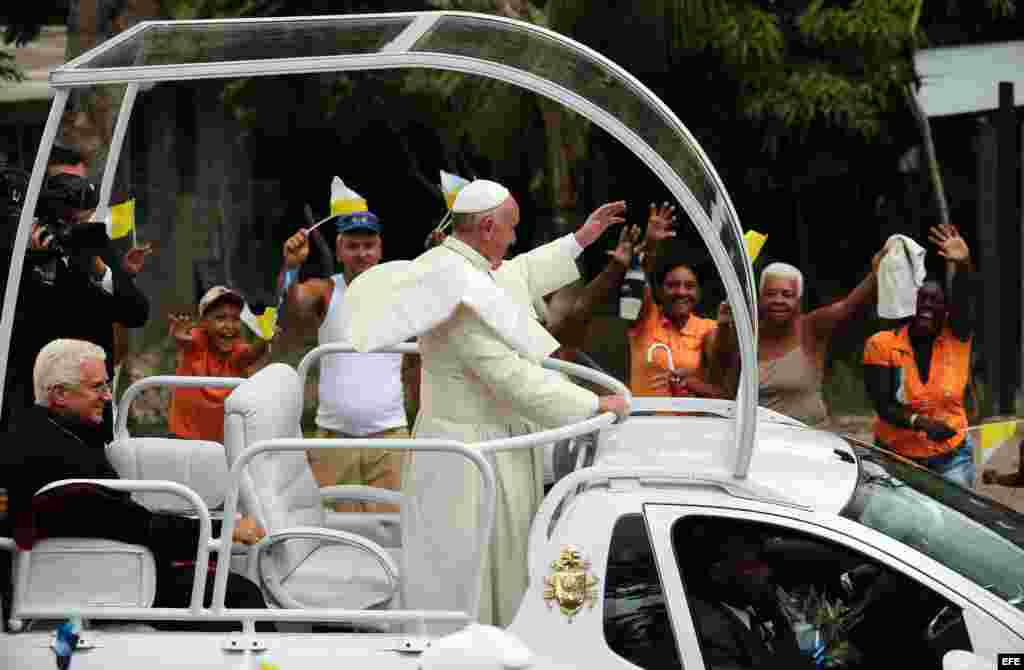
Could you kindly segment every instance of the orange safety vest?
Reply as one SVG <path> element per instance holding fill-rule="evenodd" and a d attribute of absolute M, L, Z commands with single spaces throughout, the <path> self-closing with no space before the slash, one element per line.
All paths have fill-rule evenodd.
<path fill-rule="evenodd" d="M 900 369 L 897 397 L 912 413 L 943 422 L 958 432 L 943 443 L 929 440 L 924 432 L 892 425 L 879 417 L 874 423 L 875 437 L 890 450 L 910 458 L 919 459 L 943 455 L 957 448 L 965 439 L 968 422 L 964 406 L 964 397 L 969 378 L 971 340 L 960 341 L 946 325 L 934 341 L 928 382 L 924 383 L 920 376 L 906 325 L 899 330 L 883 331 L 871 336 L 865 347 L 864 364 Z"/>

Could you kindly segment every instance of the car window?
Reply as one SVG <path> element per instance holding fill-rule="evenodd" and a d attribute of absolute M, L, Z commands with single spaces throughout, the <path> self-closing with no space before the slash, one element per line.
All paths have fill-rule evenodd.
<path fill-rule="evenodd" d="M 850 501 L 841 514 L 845 517 L 874 529 L 910 546 L 996 594 L 1019 608 L 1024 608 L 1024 517 L 989 499 L 949 482 L 925 469 L 876 449 L 854 445 L 860 468 L 858 484 Z"/>
<path fill-rule="evenodd" d="M 666 607 L 663 591 L 643 517 L 637 514 L 624 516 L 616 522 L 611 539 L 604 589 L 604 634 L 609 647 L 618 655 L 647 670 L 673 670 L 681 668 L 676 641 Z"/>
<path fill-rule="evenodd" d="M 706 668 L 716 670 L 774 667 L 793 669 L 822 667 L 851 668 L 909 667 L 940 670 L 944 654 L 952 649 L 973 650 L 960 609 L 927 587 L 846 547 L 803 533 L 762 523 L 708 516 L 687 516 L 673 525 L 672 540 Z"/>

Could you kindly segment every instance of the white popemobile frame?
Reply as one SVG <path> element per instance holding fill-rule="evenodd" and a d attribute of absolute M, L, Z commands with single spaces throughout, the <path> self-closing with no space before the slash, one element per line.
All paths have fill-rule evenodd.
<path fill-rule="evenodd" d="M 744 489 L 753 449 L 757 416 L 756 302 L 751 267 L 742 245 L 742 232 L 731 200 L 707 156 L 673 112 L 645 86 L 609 59 L 565 36 L 528 23 L 494 16 L 458 12 L 428 12 L 318 17 L 141 23 L 55 70 L 49 79 L 56 91 L 30 179 L 14 243 L 0 322 L 0 371 L 6 369 L 21 274 L 47 161 L 72 89 L 100 85 L 126 84 L 103 176 L 100 208 L 107 208 L 128 124 L 141 86 L 161 82 L 350 71 L 413 68 L 452 71 L 502 81 L 550 98 L 599 126 L 624 144 L 654 172 L 693 222 L 706 245 L 725 287 L 737 330 L 742 370 L 736 403 L 724 403 L 716 410 L 734 419 L 731 473 L 737 490 Z M 196 609 L 196 592 L 202 590 L 198 566 L 191 610 L 86 608 L 77 613 L 91 619 L 242 621 L 245 633 L 252 633 L 254 621 L 353 622 L 385 622 L 468 621 L 465 612 L 313 610 L 226 610 L 223 603 L 240 476 L 247 460 L 267 451 L 297 451 L 311 448 L 364 447 L 444 451 L 462 454 L 476 465 L 484 481 L 487 526 L 481 529 L 481 547 L 488 541 L 493 523 L 495 474 L 483 455 L 506 449 L 530 448 L 604 429 L 613 424 L 614 415 L 605 414 L 566 427 L 467 447 L 460 443 L 436 440 L 272 440 L 255 444 L 233 466 L 218 554 L 218 569 L 212 609 Z M 196 63 L 89 68 L 91 63 L 146 33 L 159 28 L 291 24 L 299 27 L 306 21 L 330 22 L 337 26 L 408 21 L 403 31 L 374 53 Z M 649 115 L 675 147 L 687 149 L 693 179 L 701 180 L 703 203 L 681 175 L 642 135 L 647 128 L 633 129 L 611 111 L 543 74 L 480 56 L 416 50 L 416 44 L 444 21 L 464 21 L 485 36 L 491 30 L 498 41 L 509 31 L 558 49 L 565 59 L 591 66 L 611 83 L 620 86 L 623 99 Z M 612 377 L 572 364 L 549 360 L 545 364 L 631 398 L 626 387 Z M 164 377 L 135 384 L 127 393 L 118 422 L 118 436 L 124 432 L 128 403 L 145 386 L 185 380 Z M 298 367 L 303 379 L 318 356 L 345 350 L 332 345 L 311 351 Z M 21 618 L 65 616 L 68 612 L 16 611 Z M 201 517 L 208 520 L 209 513 L 201 499 L 194 503 Z M 136 482 L 121 482 L 118 488 L 141 490 Z M 388 351 L 413 351 L 415 345 L 403 345 Z M 547 517 L 554 513 L 554 502 L 542 510 Z M 218 385 L 231 386 L 238 381 L 219 379 Z M 6 379 L 0 373 L 0 399 Z M 201 541 L 200 554 L 212 547 Z M 252 549 L 255 556 L 265 543 Z"/>

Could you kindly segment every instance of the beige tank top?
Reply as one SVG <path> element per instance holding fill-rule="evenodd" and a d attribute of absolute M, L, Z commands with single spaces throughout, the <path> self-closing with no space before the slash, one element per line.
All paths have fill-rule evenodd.
<path fill-rule="evenodd" d="M 794 418 L 811 426 L 819 427 L 827 423 L 829 418 L 822 394 L 822 372 L 817 367 L 814 360 L 806 354 L 803 346 L 798 346 L 779 358 L 759 363 L 759 405 Z"/>

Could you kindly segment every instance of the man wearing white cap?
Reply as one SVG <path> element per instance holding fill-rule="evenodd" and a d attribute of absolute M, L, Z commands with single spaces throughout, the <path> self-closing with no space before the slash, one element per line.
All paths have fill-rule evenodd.
<path fill-rule="evenodd" d="M 528 423 L 543 427 L 563 425 L 609 410 L 624 415 L 628 410 L 622 396 L 597 396 L 538 364 L 560 346 L 533 317 L 528 300 L 502 289 L 495 277 L 514 238 L 520 209 L 508 190 L 494 182 L 478 180 L 462 188 L 453 205 L 453 235 L 414 261 L 386 263 L 362 275 L 350 286 L 349 301 L 352 342 L 361 351 L 380 349 L 418 334 L 423 369 L 420 412 L 414 430 L 416 438 L 446 438 L 472 443 L 509 436 Z M 406 605 L 413 608 L 468 610 L 471 583 L 465 578 L 478 567 L 470 561 L 479 520 L 479 476 L 475 468 L 456 456 L 418 452 L 410 455 L 401 486 L 408 499 L 402 510 L 403 545 L 416 560 L 403 567 Z M 494 540 L 484 550 L 481 597 L 477 614 L 481 623 L 510 624 L 527 584 L 527 536 L 539 498 L 537 463 L 532 451 L 504 453 L 497 458 L 498 496 Z M 599 207 L 572 239 L 557 241 L 570 255 L 598 238 L 611 224 L 621 222 L 626 203 L 618 202 Z M 529 293 L 554 290 L 562 284 L 530 271 L 523 276 Z"/>

